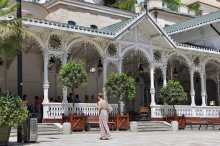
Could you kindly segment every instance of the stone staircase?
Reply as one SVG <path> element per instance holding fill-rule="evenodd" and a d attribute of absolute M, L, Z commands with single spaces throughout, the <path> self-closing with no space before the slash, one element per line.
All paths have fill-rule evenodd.
<path fill-rule="evenodd" d="M 56 135 L 61 134 L 63 133 L 62 128 L 63 127 L 59 124 L 55 123 L 38 123 L 38 135 Z M 11 131 L 11 132 L 10 136 L 13 137 L 17 136 L 17 130 L 16 128 L 12 128 Z"/>
<path fill-rule="evenodd" d="M 137 124 L 137 132 L 144 132 L 159 131 L 171 131 L 172 129 L 171 125 L 168 123 L 164 121 L 138 121 Z"/>

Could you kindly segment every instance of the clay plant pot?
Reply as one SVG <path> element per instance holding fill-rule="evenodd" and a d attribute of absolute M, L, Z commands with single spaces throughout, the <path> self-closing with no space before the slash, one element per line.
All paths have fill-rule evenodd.
<path fill-rule="evenodd" d="M 11 128 L 7 127 L 0 127 L 0 146 L 7 146 L 9 141 L 10 134 L 11 130 Z"/>

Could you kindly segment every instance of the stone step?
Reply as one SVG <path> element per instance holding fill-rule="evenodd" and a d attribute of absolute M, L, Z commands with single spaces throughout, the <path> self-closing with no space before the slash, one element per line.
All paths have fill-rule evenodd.
<path fill-rule="evenodd" d="M 38 123 L 38 135 L 55 135 L 62 134 L 63 132 L 61 126 L 58 126 L 58 124 L 54 124 L 42 123 Z M 10 136 L 13 137 L 17 136 L 17 130 L 16 128 L 12 128 Z"/>
<path fill-rule="evenodd" d="M 143 132 L 158 131 L 168 131 L 172 130 L 171 125 L 166 122 L 162 121 L 138 121 L 136 125 L 138 126 L 136 128 L 138 132 Z"/>
<path fill-rule="evenodd" d="M 145 126 L 147 125 L 143 126 L 145 125 L 141 126 L 138 126 L 138 128 L 171 128 L 169 126 L 157 125 L 151 125 Z"/>

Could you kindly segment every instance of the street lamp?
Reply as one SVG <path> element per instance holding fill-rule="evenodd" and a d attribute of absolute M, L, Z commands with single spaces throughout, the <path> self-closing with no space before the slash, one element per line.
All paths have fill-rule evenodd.
<path fill-rule="evenodd" d="M 16 33 L 18 33 L 17 36 L 17 40 L 16 40 L 18 44 L 18 47 L 16 51 L 17 55 L 17 92 L 18 96 L 20 96 L 21 99 L 22 97 L 22 91 L 23 87 L 22 74 L 22 52 L 21 48 L 22 50 L 21 44 L 22 42 L 20 41 L 22 36 L 21 35 L 20 29 L 18 28 L 19 31 Z M 19 20 L 19 26 L 17 27 L 22 27 L 22 19 L 21 21 L 22 15 L 21 0 L 16 0 L 17 6 L 17 10 L 16 14 L 17 16 L 17 20 Z M 19 125 L 17 131 L 17 142 L 21 143 L 23 138 L 22 137 L 22 127 L 23 126 Z"/>
<path fill-rule="evenodd" d="M 149 4 L 149 0 L 145 0 L 144 3 L 144 7 L 146 11 L 147 14 L 149 10 L 148 2 Z"/>

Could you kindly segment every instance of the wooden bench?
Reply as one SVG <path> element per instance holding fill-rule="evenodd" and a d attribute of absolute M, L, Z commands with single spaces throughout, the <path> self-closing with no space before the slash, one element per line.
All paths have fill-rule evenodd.
<path fill-rule="evenodd" d="M 186 119 L 186 125 L 190 125 L 191 129 L 193 129 L 193 125 L 197 125 L 200 127 L 198 129 L 200 130 L 202 126 L 206 126 L 206 130 L 208 127 L 208 121 L 204 119 L 197 117 L 193 118 Z"/>
<path fill-rule="evenodd" d="M 97 116 L 87 116 L 86 119 L 86 130 L 89 131 L 92 126 L 97 127 L 99 127 L 99 117 Z M 109 117 L 108 125 L 110 130 L 115 130 L 116 129 L 116 125 L 115 118 L 113 117 Z"/>
<path fill-rule="evenodd" d="M 216 126 L 220 126 L 220 118 L 209 118 L 208 120 L 207 118 L 208 124 L 209 125 L 213 127 L 213 131 L 214 130 Z M 219 128 L 219 130 L 220 130 L 220 129 Z"/>

